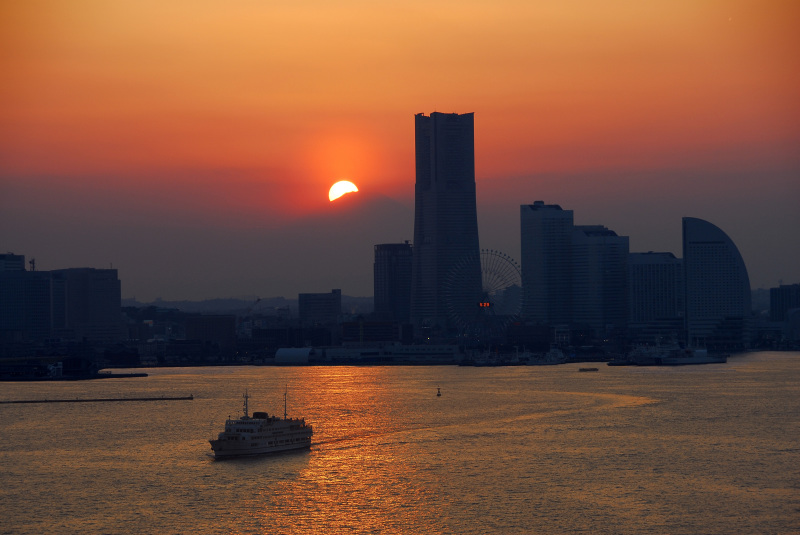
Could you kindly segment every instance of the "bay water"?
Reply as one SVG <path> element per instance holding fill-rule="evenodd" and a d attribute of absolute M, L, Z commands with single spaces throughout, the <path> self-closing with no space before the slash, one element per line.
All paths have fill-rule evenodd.
<path fill-rule="evenodd" d="M 192 401 L 19 404 L 0 404 L 0 533 L 216 534 L 379 533 L 800 533 L 800 353 L 759 352 L 732 356 L 726 364 L 677 367 L 609 367 L 601 363 L 518 367 L 396 366 L 146 368 L 149 377 L 68 382 L 0 383 L 0 400 L 194 396 Z M 240 416 L 244 391 L 250 395 L 250 409 L 283 415 L 283 392 L 288 392 L 287 413 L 313 424 L 315 433 L 311 450 L 215 462 L 208 441 L 223 429 L 225 418 Z M 579 371 L 586 366 L 598 367 L 596 372 Z"/>

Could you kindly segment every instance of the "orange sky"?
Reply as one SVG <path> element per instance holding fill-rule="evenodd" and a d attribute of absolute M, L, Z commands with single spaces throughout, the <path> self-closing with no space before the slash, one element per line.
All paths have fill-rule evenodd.
<path fill-rule="evenodd" d="M 774 184 L 759 180 L 779 196 L 798 193 L 796 172 L 800 166 L 800 3 L 793 1 L 614 0 L 516 1 L 368 1 L 138 0 L 134 2 L 28 0 L 0 3 L 0 193 L 7 192 L 0 208 L 8 208 L 21 188 L 66 191 L 78 198 L 98 198 L 81 210 L 127 201 L 112 213 L 128 210 L 132 224 L 141 210 L 157 217 L 212 217 L 227 224 L 270 225 L 325 209 L 329 185 L 342 178 L 354 181 L 362 192 L 375 192 L 409 203 L 414 193 L 413 113 L 476 112 L 476 170 L 488 203 L 505 201 L 486 181 L 539 176 L 684 170 L 739 171 L 743 169 L 778 171 Z M 28 212 L 40 212 L 60 199 L 28 195 Z M 692 182 L 695 194 L 714 197 L 719 182 Z M 605 189 L 624 198 L 631 183 L 605 180 Z"/>

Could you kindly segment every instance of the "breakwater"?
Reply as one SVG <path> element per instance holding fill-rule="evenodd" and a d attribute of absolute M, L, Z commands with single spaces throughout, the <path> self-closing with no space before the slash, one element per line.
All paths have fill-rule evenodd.
<path fill-rule="evenodd" d="M 54 399 L 32 400 L 8 400 L 4 401 L 0 400 L 0 404 L 20 404 L 43 403 L 75 403 L 98 402 L 132 402 L 155 401 L 178 401 L 193 400 L 193 395 L 176 397 L 172 396 L 150 397 L 126 398 L 98 398 Z"/>
<path fill-rule="evenodd" d="M 68 381 L 76 381 L 102 379 L 135 378 L 147 377 L 148 373 L 117 373 L 103 372 L 91 374 L 77 375 L 59 375 L 55 376 L 30 374 L 30 370 L 24 370 L 21 372 L 17 370 L 11 370 L 7 369 L 0 369 L 0 381 L 6 382 L 45 382 Z"/>

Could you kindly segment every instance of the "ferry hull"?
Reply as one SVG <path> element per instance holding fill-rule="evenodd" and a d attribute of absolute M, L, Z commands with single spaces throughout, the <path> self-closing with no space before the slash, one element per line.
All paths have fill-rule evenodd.
<path fill-rule="evenodd" d="M 215 440 L 210 440 L 211 446 L 214 453 L 215 459 L 222 459 L 247 456 L 262 455 L 291 451 L 310 449 L 311 443 L 311 437 L 306 439 L 287 444 L 268 446 L 253 446 L 245 444 L 234 444 L 229 441 Z"/>

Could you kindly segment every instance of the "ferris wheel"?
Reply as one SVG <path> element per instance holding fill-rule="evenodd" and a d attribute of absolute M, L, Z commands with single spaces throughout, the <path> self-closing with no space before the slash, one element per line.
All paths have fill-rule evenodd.
<path fill-rule="evenodd" d="M 454 266 L 447 280 L 445 292 L 448 314 L 453 325 L 458 329 L 460 337 L 473 342 L 495 340 L 503 335 L 508 324 L 519 316 L 522 307 L 523 297 L 520 267 L 513 258 L 497 250 L 481 249 L 479 257 L 472 255 L 465 258 Z M 476 296 L 466 293 L 476 275 L 475 271 L 478 261 L 480 266 L 481 286 L 480 295 Z"/>

